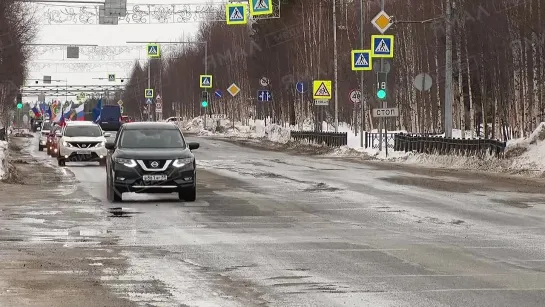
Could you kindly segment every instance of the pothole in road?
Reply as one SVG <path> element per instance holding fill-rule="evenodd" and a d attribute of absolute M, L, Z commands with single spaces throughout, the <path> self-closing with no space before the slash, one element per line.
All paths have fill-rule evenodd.
<path fill-rule="evenodd" d="M 341 190 L 341 189 L 333 187 L 330 186 L 324 183 L 319 183 L 315 184 L 311 187 L 305 189 L 302 191 L 309 192 L 321 192 L 319 191 L 333 192 Z"/>
<path fill-rule="evenodd" d="M 108 209 L 109 213 L 111 213 L 112 214 L 108 217 L 131 217 L 135 214 L 142 214 L 142 212 L 139 212 L 134 210 L 130 208 L 114 207 Z"/>

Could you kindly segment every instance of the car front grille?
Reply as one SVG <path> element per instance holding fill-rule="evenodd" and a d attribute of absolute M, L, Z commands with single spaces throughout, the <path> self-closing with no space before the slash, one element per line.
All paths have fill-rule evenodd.
<path fill-rule="evenodd" d="M 72 147 L 81 148 L 90 148 L 97 147 L 95 146 L 101 142 L 69 142 L 69 143 Z"/>
<path fill-rule="evenodd" d="M 147 168 L 154 169 L 162 168 L 165 165 L 166 161 L 167 160 L 142 160 L 143 163 Z M 157 162 L 158 165 L 157 165 L 153 162 Z"/>

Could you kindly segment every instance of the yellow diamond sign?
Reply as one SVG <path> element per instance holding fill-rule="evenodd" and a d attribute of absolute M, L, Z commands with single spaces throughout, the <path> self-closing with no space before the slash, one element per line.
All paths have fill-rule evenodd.
<path fill-rule="evenodd" d="M 383 11 L 380 11 L 374 18 L 371 22 L 376 29 L 383 34 L 387 31 L 392 24 L 390 16 Z"/>
<path fill-rule="evenodd" d="M 230 85 L 227 90 L 234 98 L 240 91 L 240 88 L 234 83 Z"/>

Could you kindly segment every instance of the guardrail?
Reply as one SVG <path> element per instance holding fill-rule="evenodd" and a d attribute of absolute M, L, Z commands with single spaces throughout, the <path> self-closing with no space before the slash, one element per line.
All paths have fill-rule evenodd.
<path fill-rule="evenodd" d="M 299 131 L 290 131 L 290 139 L 297 141 L 305 140 L 311 143 L 320 144 L 320 145 L 324 144 L 329 147 L 338 147 L 347 145 L 347 133 L 325 132 L 300 131 Z"/>
<path fill-rule="evenodd" d="M 470 139 L 450 138 L 430 136 L 423 136 L 398 133 L 394 135 L 394 151 L 414 151 L 420 153 L 447 155 L 460 155 L 484 157 L 487 154 L 495 156 L 501 156 L 505 150 L 506 146 L 506 142 L 502 142 L 498 140 L 486 139 Z"/>

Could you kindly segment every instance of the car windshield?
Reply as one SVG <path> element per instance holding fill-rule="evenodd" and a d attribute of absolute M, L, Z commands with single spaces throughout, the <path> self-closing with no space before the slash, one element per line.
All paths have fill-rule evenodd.
<path fill-rule="evenodd" d="M 122 133 L 120 143 L 120 148 L 183 148 L 186 146 L 183 138 L 180 132 L 176 129 L 145 129 L 141 130 L 126 130 Z"/>
<path fill-rule="evenodd" d="M 42 130 L 51 130 L 51 122 L 44 122 L 43 125 Z"/>
<path fill-rule="evenodd" d="M 102 131 L 101 130 L 98 126 L 90 125 L 88 126 L 69 126 L 65 128 L 64 135 L 66 137 L 98 137 L 102 135 Z"/>

